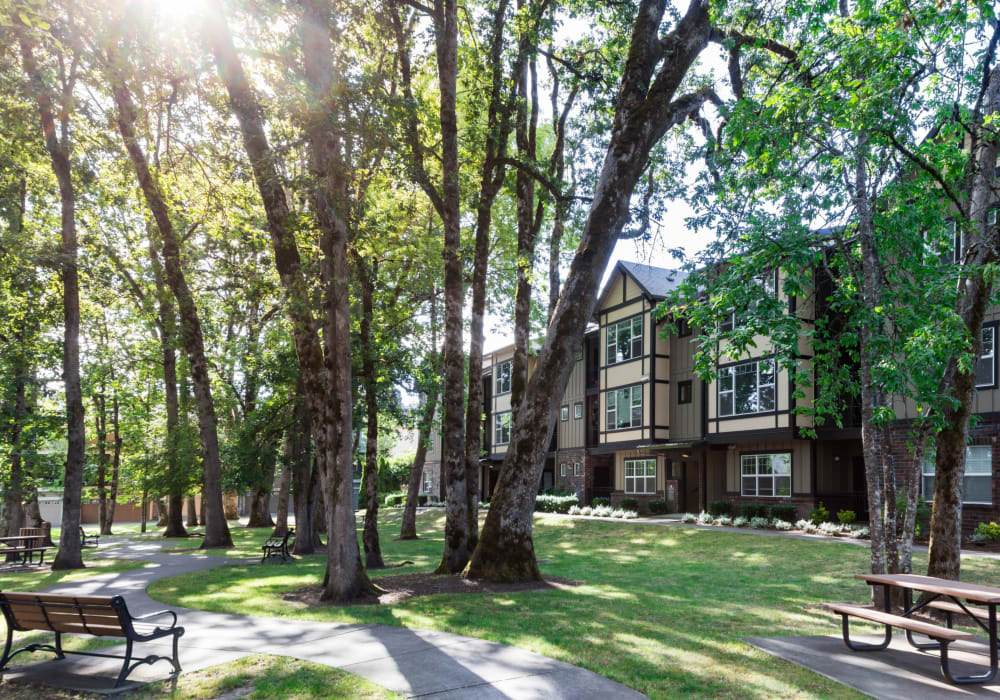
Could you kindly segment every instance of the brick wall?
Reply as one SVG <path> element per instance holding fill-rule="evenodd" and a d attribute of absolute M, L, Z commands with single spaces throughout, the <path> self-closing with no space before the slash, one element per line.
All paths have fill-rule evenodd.
<path fill-rule="evenodd" d="M 745 503 L 762 503 L 769 507 L 775 505 L 794 505 L 797 510 L 797 519 L 807 519 L 810 513 L 818 504 L 817 498 L 812 496 L 796 496 L 789 498 L 770 498 L 748 497 L 726 494 L 724 498 L 717 500 L 728 500 L 732 505 L 732 512 L 734 517 L 741 515 L 741 506 Z M 831 518 L 836 514 L 831 513 Z"/>
<path fill-rule="evenodd" d="M 576 494 L 581 503 L 587 505 L 585 499 L 591 488 L 593 475 L 588 468 L 586 451 L 582 449 L 576 450 L 560 450 L 555 453 L 555 469 L 554 482 L 555 486 Z M 574 474 L 574 467 L 575 463 L 579 463 L 579 474 Z M 562 476 L 561 467 L 562 463 L 566 465 L 566 475 Z"/>

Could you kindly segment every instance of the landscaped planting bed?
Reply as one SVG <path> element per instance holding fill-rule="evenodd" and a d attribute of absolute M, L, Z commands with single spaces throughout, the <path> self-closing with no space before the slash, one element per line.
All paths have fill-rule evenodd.
<path fill-rule="evenodd" d="M 869 528 L 861 525 L 824 522 L 817 524 L 809 520 L 800 519 L 794 523 L 776 518 L 771 518 L 756 516 L 749 518 L 743 516 L 731 517 L 727 515 L 714 516 L 707 512 L 703 511 L 699 514 L 686 513 L 681 516 L 681 522 L 690 524 L 711 525 L 725 527 L 760 529 L 770 529 L 787 532 L 825 535 L 833 537 L 848 537 L 856 539 L 869 539 L 870 534 Z"/>

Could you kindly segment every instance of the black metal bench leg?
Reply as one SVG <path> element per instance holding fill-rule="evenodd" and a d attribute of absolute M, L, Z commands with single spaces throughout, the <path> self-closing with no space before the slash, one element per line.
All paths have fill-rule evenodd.
<path fill-rule="evenodd" d="M 57 658 L 61 659 L 65 659 L 65 655 L 62 649 L 61 638 L 61 632 L 55 632 L 55 651 Z"/>
<path fill-rule="evenodd" d="M 13 631 L 8 622 L 7 637 L 2 657 L 0 657 L 0 672 L 2 672 L 6 665 L 10 657 L 10 652 L 12 645 Z"/>
<path fill-rule="evenodd" d="M 130 663 L 132 659 L 133 641 L 128 638 L 126 646 L 126 652 L 122 668 L 113 687 L 119 687 L 125 680 L 129 674 L 130 668 Z"/>
<path fill-rule="evenodd" d="M 181 670 L 181 667 L 179 663 L 178 646 L 179 636 L 181 635 L 175 632 L 173 636 L 173 655 L 172 662 L 174 669 L 175 674 L 180 674 Z"/>
<path fill-rule="evenodd" d="M 885 625 L 885 636 L 883 642 L 876 644 L 857 643 L 850 640 L 849 627 L 849 616 L 842 612 L 842 629 L 844 642 L 848 648 L 854 651 L 869 651 L 882 650 L 888 647 L 892 638 L 892 625 Z"/>

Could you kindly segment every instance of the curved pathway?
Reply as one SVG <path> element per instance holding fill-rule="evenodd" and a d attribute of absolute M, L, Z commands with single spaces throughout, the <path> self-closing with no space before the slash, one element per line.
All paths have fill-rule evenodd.
<path fill-rule="evenodd" d="M 645 698 L 640 693 L 585 669 L 521 649 L 479 639 L 439 632 L 369 624 L 316 622 L 215 613 L 173 607 L 186 631 L 180 642 L 182 668 L 188 672 L 258 653 L 287 656 L 342 669 L 409 697 L 458 698 L 624 698 Z M 165 607 L 145 594 L 147 585 L 159 579 L 249 561 L 202 554 L 169 554 L 161 552 L 164 542 L 113 540 L 104 557 L 120 559 L 136 559 L 149 563 L 145 568 L 96 576 L 49 587 L 45 591 L 86 595 L 123 595 L 133 615 L 142 615 Z M 121 663 L 71 655 L 65 661 L 47 661 L 13 669 L 5 677 L 82 690 L 100 690 L 108 688 Z M 129 678 L 141 681 L 166 678 L 170 664 L 160 662 L 153 666 L 140 666 Z M 168 653 L 166 645 L 149 644 L 136 646 L 137 653 Z"/>

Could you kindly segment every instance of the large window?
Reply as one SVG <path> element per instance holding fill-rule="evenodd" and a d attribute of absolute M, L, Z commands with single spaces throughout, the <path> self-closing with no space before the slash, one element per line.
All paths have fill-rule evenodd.
<path fill-rule="evenodd" d="M 642 423 L 642 385 L 635 385 L 625 388 L 607 392 L 607 408 L 606 412 L 607 430 L 613 430 L 639 427 Z"/>
<path fill-rule="evenodd" d="M 511 390 L 512 360 L 499 363 L 496 367 L 495 382 L 495 394 L 509 393 Z"/>
<path fill-rule="evenodd" d="M 726 367 L 720 369 L 718 375 L 718 416 L 736 416 L 775 411 L 775 363 L 773 359 L 746 362 Z"/>
<path fill-rule="evenodd" d="M 507 411 L 495 415 L 494 422 L 495 431 L 494 440 L 494 445 L 505 445 L 510 443 L 511 412 Z"/>
<path fill-rule="evenodd" d="M 433 487 L 433 477 L 431 473 L 425 471 L 424 476 L 424 482 L 423 489 L 425 493 L 430 493 Z"/>
<path fill-rule="evenodd" d="M 635 317 L 607 325 L 606 331 L 607 335 L 607 364 L 611 365 L 642 356 L 643 338 L 643 315 Z"/>
<path fill-rule="evenodd" d="M 626 459 L 624 463 L 625 477 L 625 492 L 629 494 L 651 494 L 656 492 L 656 459 L 640 459 L 632 460 Z"/>
<path fill-rule="evenodd" d="M 993 387 L 996 383 L 996 365 L 995 344 L 997 327 L 993 325 L 981 327 L 981 346 L 975 369 L 976 373 L 976 387 Z"/>
<path fill-rule="evenodd" d="M 791 497 L 791 453 L 776 453 L 774 454 L 746 454 L 740 456 L 741 472 L 741 495 L 756 497 Z"/>
<path fill-rule="evenodd" d="M 992 448 L 988 446 L 968 446 L 966 450 L 965 469 L 964 473 L 963 502 L 971 504 L 992 504 Z M 923 472 L 923 491 L 925 498 L 929 501 L 933 499 L 934 489 L 935 455 L 931 454 L 925 458 Z"/>

